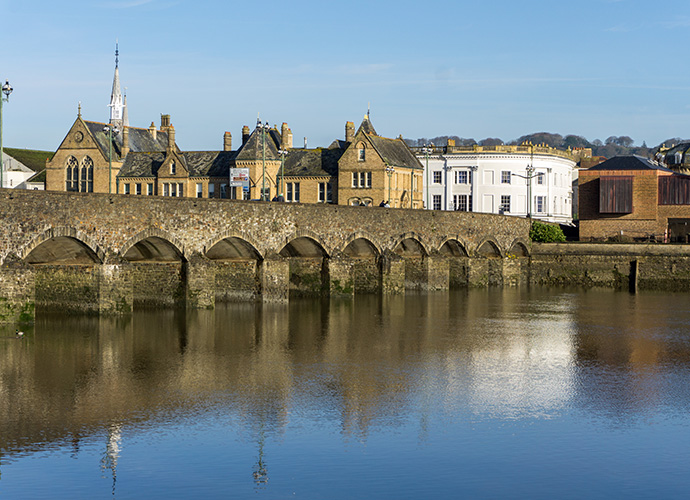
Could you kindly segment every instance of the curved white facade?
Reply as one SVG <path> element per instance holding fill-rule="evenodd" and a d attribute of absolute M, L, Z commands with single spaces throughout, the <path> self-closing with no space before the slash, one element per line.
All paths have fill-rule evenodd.
<path fill-rule="evenodd" d="M 532 154 L 529 146 L 500 146 L 489 148 L 460 148 L 448 147 L 449 152 L 436 152 L 428 154 L 416 153 L 425 168 L 425 184 L 424 195 L 425 207 L 434 210 L 457 210 L 523 216 L 530 214 L 533 218 L 551 222 L 568 224 L 572 222 L 573 184 L 576 173 L 576 162 L 565 152 L 543 147 L 535 147 Z"/>

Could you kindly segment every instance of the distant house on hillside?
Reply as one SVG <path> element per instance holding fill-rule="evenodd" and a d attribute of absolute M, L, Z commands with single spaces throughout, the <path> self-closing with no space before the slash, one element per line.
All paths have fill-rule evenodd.
<path fill-rule="evenodd" d="M 11 148 L 4 148 L 3 152 L 2 167 L 2 187 L 7 188 L 20 189 L 45 190 L 45 169 L 46 161 L 52 157 L 53 153 L 48 151 L 42 151 Z"/>

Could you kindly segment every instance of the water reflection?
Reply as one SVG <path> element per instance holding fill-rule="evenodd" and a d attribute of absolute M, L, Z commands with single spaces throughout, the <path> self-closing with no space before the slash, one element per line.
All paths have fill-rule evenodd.
<path fill-rule="evenodd" d="M 77 457 L 83 439 L 107 435 L 101 461 L 102 473 L 111 475 L 114 494 L 124 433 L 145 433 L 163 426 L 189 426 L 211 415 L 244 434 L 255 446 L 255 464 L 250 468 L 255 486 L 263 489 L 268 482 L 267 444 L 282 439 L 298 422 L 338 429 L 344 440 L 366 441 L 373 432 L 415 424 L 420 442 L 427 442 L 430 428 L 460 419 L 549 420 L 571 411 L 620 420 L 659 411 L 681 414 L 688 410 L 690 345 L 687 333 L 690 317 L 684 296 L 668 294 L 631 295 L 604 291 L 580 292 L 506 289 L 383 297 L 359 296 L 352 300 L 298 300 L 286 305 L 233 304 L 210 311 L 141 311 L 126 319 L 60 316 L 42 316 L 22 340 L 14 339 L 11 331 L 0 331 L 0 446 L 2 462 L 66 444 Z"/>

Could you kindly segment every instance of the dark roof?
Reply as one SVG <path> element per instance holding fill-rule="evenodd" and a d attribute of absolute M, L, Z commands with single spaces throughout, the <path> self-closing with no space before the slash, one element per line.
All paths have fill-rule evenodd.
<path fill-rule="evenodd" d="M 660 170 L 670 172 L 672 171 L 646 158 L 635 155 L 631 155 L 627 156 L 616 156 L 588 169 L 592 171 L 607 170 Z"/>
<path fill-rule="evenodd" d="M 236 151 L 199 151 L 197 152 L 185 152 L 181 154 L 190 177 L 228 177 L 229 169 L 235 159 Z M 150 153 L 130 152 L 127 156 L 123 165 L 117 177 L 155 177 L 160 167 L 166 159 L 166 153 L 156 152 Z"/>
<path fill-rule="evenodd" d="M 162 152 L 166 151 L 168 140 L 168 135 L 167 131 L 157 130 L 155 141 L 149 129 L 132 127 L 128 127 L 128 139 L 130 151 L 137 152 Z M 100 122 L 84 121 L 85 124 L 94 137 L 101 152 L 107 157 L 109 152 L 108 143 L 108 135 L 103 129 L 105 124 Z M 123 141 L 123 135 L 121 130 L 113 136 L 112 150 L 114 159 L 121 159 L 121 153 Z"/>
<path fill-rule="evenodd" d="M 118 177 L 155 177 L 160 167 L 165 160 L 166 154 L 161 152 L 141 153 L 143 152 L 130 152 L 126 157 L 124 162 L 118 174 Z"/>
<path fill-rule="evenodd" d="M 365 116 L 356 133 L 357 134 L 359 134 L 361 130 L 362 131 L 367 134 L 370 135 L 377 135 L 376 131 L 375 130 L 368 117 L 369 116 Z"/>
<path fill-rule="evenodd" d="M 227 177 L 229 174 L 229 168 L 233 165 L 237 152 L 235 151 L 200 151 L 196 152 L 185 152 L 183 154 L 190 177 L 208 176 L 211 177 Z"/>
<path fill-rule="evenodd" d="M 392 139 L 375 136 L 370 136 L 369 138 L 377 151 L 383 159 L 386 164 L 393 166 L 398 166 L 412 168 L 423 168 L 421 164 L 402 139 Z"/>
<path fill-rule="evenodd" d="M 290 150 L 285 160 L 284 169 L 284 174 L 288 176 L 321 177 L 337 175 L 338 169 L 338 162 L 344 151 L 340 149 L 294 149 Z"/>
<path fill-rule="evenodd" d="M 261 129 L 255 128 L 251 133 L 246 142 L 241 146 L 237 152 L 236 160 L 259 160 L 263 158 L 264 152 L 264 148 L 263 135 Z M 268 160 L 278 160 L 280 156 L 278 152 L 281 142 L 280 135 L 278 131 L 274 129 L 270 129 L 266 135 L 265 148 L 265 158 Z"/>
<path fill-rule="evenodd" d="M 347 147 L 350 143 L 342 140 L 336 139 L 328 146 L 328 149 L 346 149 Z"/>

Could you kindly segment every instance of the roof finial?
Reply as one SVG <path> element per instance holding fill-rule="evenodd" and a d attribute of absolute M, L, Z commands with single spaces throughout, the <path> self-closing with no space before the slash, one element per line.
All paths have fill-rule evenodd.
<path fill-rule="evenodd" d="M 116 45 L 115 58 L 116 68 L 118 67 L 119 59 L 119 46 L 118 39 L 116 39 Z"/>
<path fill-rule="evenodd" d="M 81 118 L 81 101 L 79 101 L 78 104 L 78 118 Z"/>
<path fill-rule="evenodd" d="M 370 118 L 370 102 L 368 102 L 367 116 L 366 116 L 369 121 Z"/>

